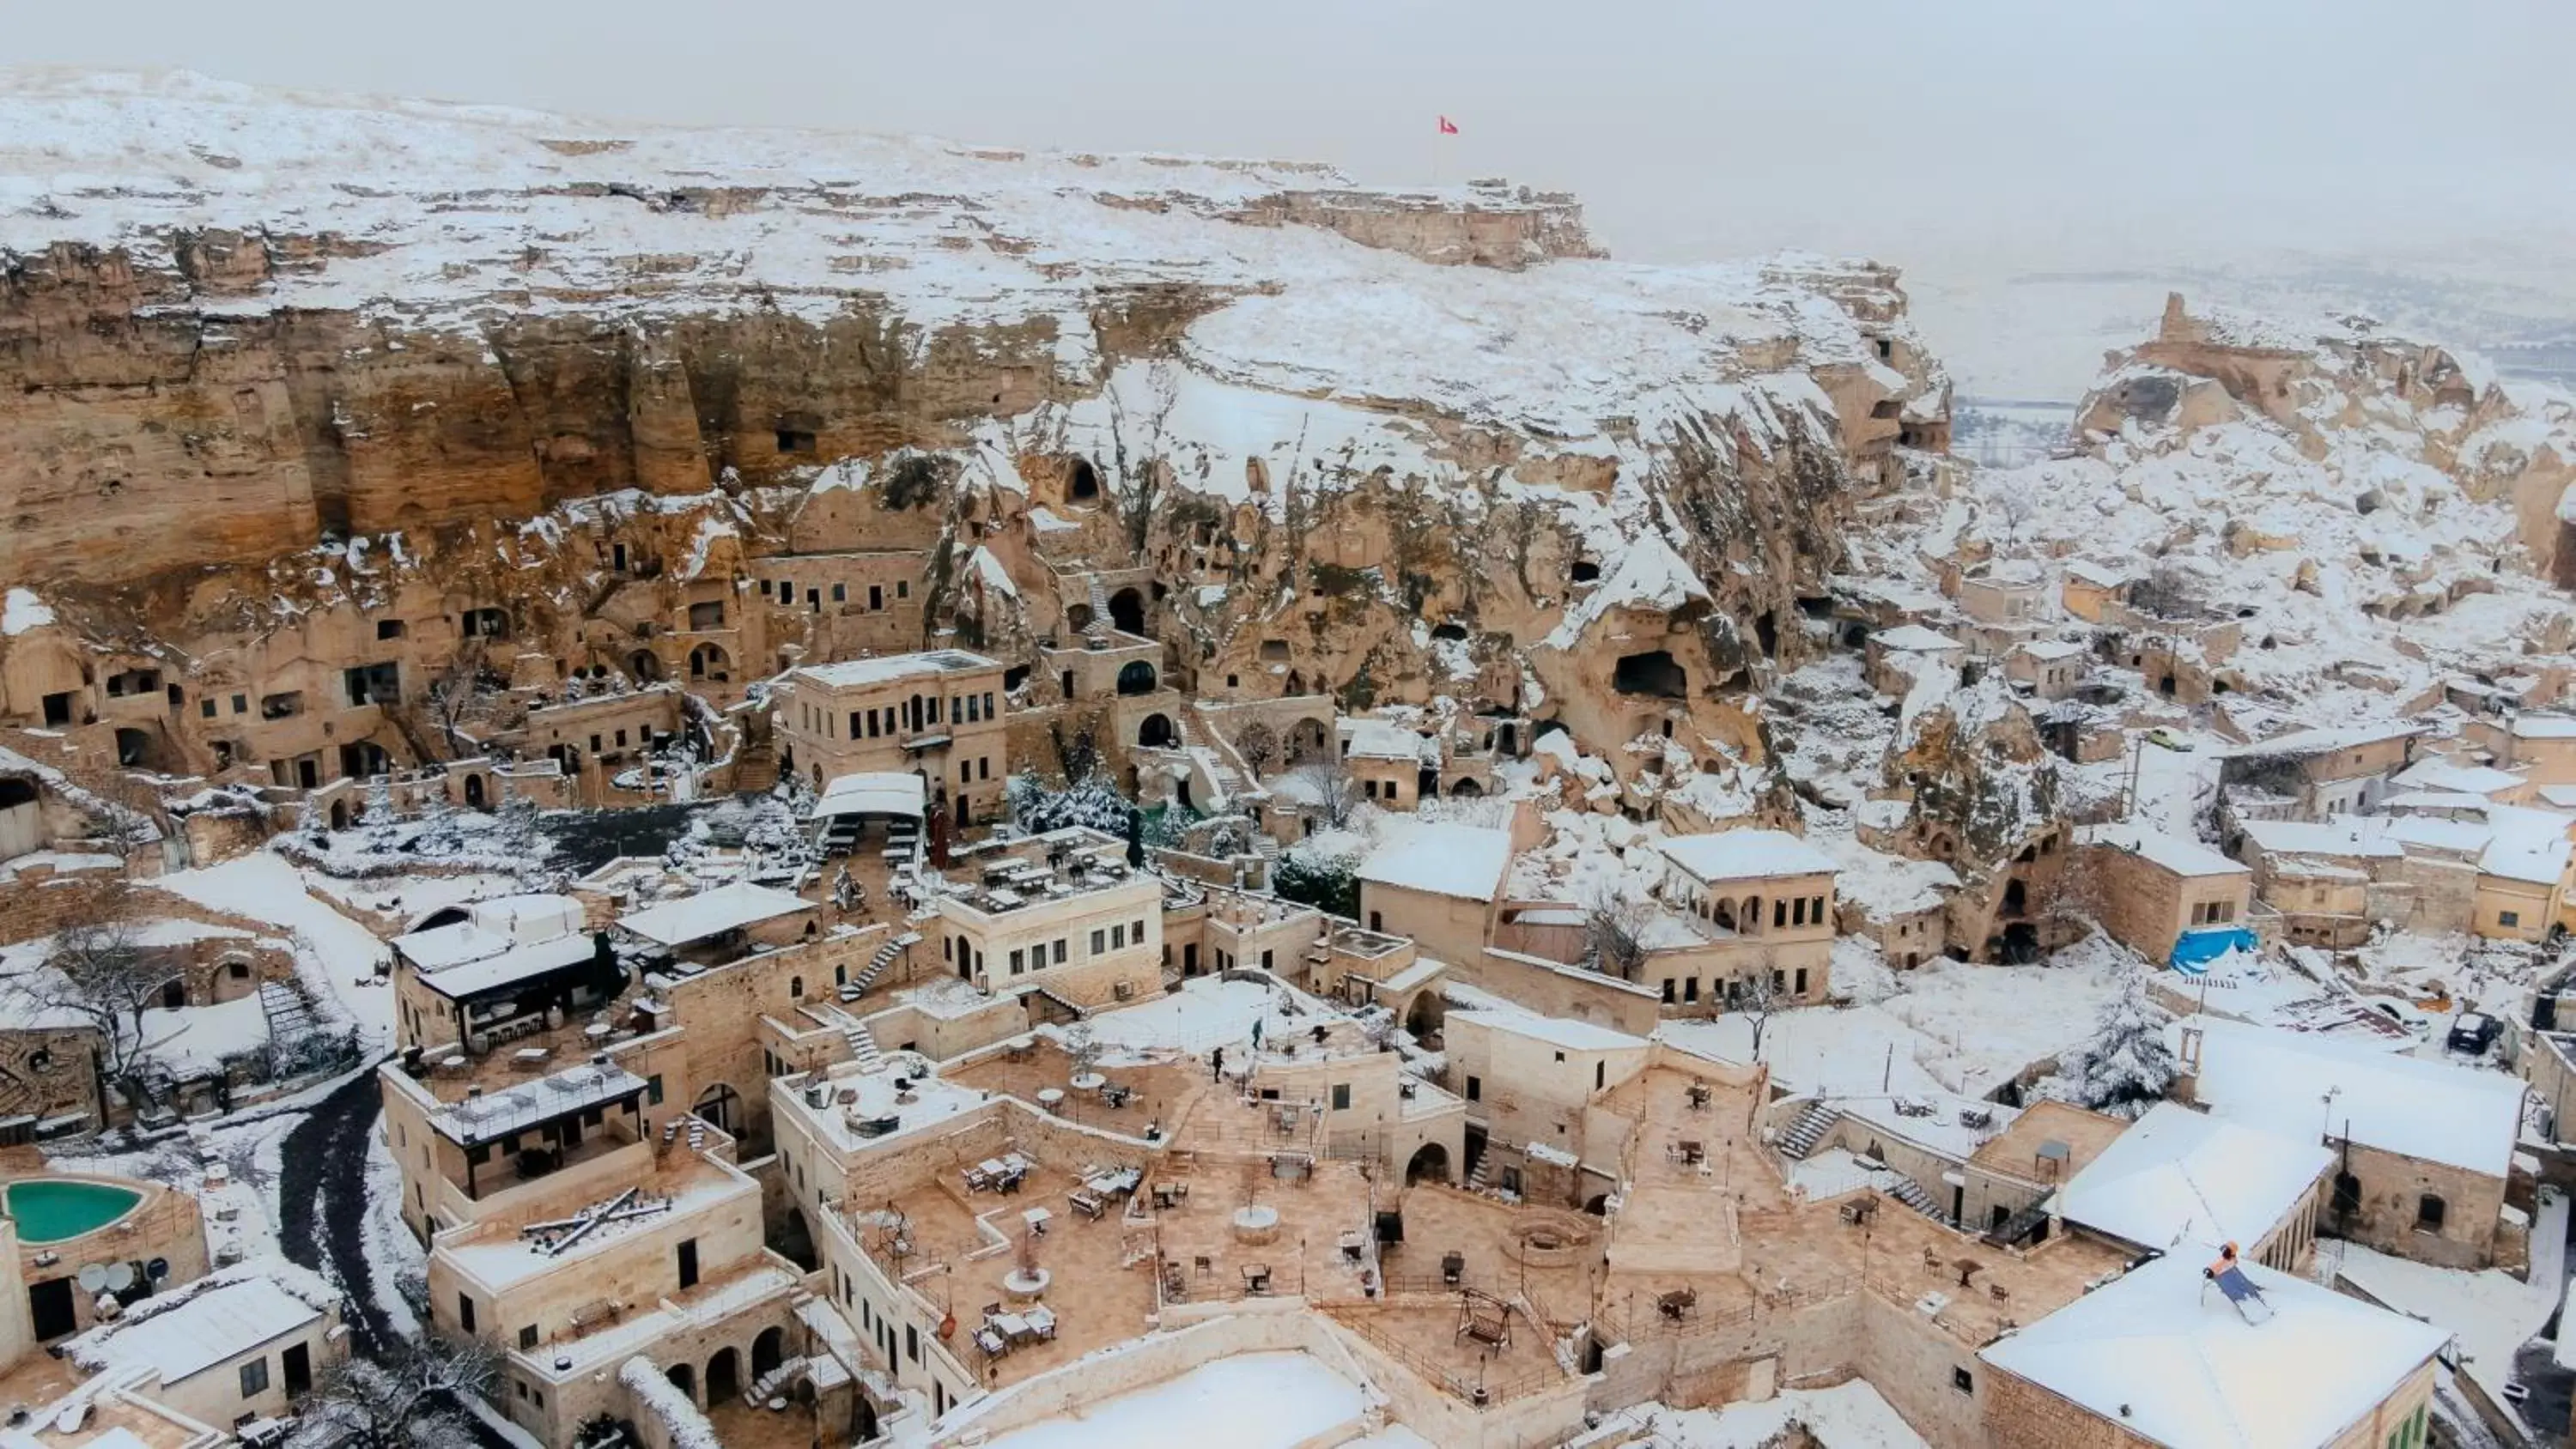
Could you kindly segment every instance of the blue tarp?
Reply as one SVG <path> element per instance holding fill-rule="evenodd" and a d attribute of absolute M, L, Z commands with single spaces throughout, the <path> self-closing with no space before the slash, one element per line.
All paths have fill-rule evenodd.
<path fill-rule="evenodd" d="M 2231 951 L 2255 952 L 2258 948 L 2257 938 L 2251 929 L 2243 926 L 2216 926 L 2187 930 L 2178 937 L 2168 960 L 2171 966 L 2188 974 L 2200 974 L 2206 970 L 2209 962 Z"/>

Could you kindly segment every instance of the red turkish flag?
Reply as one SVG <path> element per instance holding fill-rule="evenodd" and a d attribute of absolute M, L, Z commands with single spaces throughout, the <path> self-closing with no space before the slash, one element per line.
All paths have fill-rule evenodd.
<path fill-rule="evenodd" d="M 1459 127 L 1444 115 L 1438 118 L 1438 133 L 1444 135 L 1454 135 L 1459 134 Z"/>

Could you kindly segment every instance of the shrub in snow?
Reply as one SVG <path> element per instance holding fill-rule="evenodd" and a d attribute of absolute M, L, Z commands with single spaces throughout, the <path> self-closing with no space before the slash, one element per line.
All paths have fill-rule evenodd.
<path fill-rule="evenodd" d="M 1272 872 L 1272 887 L 1281 898 L 1309 905 L 1345 918 L 1356 918 L 1359 910 L 1359 882 L 1355 857 L 1299 848 L 1283 853 Z"/>
<path fill-rule="evenodd" d="M 1014 820 L 1025 830 L 1035 835 L 1072 826 L 1088 827 L 1121 839 L 1128 837 L 1133 806 L 1104 777 L 1086 774 L 1060 789 L 1049 786 L 1032 772 L 1014 776 L 1008 794 Z"/>
<path fill-rule="evenodd" d="M 2149 998 L 2143 970 L 2124 973 L 2118 990 L 2102 1009 L 2092 1038 L 2060 1060 L 2070 1099 L 2085 1108 L 2134 1119 L 2163 1097 L 2177 1074 L 2176 1060 L 2162 1033 L 2168 1015 Z"/>

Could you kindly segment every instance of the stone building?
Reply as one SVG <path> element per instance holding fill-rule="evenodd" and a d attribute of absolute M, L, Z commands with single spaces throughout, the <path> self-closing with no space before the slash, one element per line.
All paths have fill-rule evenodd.
<path fill-rule="evenodd" d="M 1472 961 L 1492 939 L 1513 846 L 1508 830 L 1443 822 L 1417 824 L 1393 836 L 1368 856 L 1359 869 L 1361 918 L 1368 931 L 1410 937 L 1424 955 L 1446 962 Z"/>
<path fill-rule="evenodd" d="M 959 826 L 999 819 L 1011 766 L 1004 717 L 1007 699 L 1000 662 L 961 650 L 938 651 L 797 667 L 782 677 L 777 708 L 781 768 L 803 774 L 817 791 L 831 779 L 852 773 L 910 770 L 923 776 L 937 812 L 951 813 Z"/>
<path fill-rule="evenodd" d="M 1903 696 L 1913 688 L 1918 668 L 1945 671 L 1954 677 L 1967 656 L 1966 646 L 1948 635 L 1916 623 L 1878 631 L 1868 636 L 1865 670 L 1870 685 L 1882 693 Z"/>
<path fill-rule="evenodd" d="M 1625 1126 L 1604 1137 L 1589 1110 L 1594 1101 L 1627 1082 L 1647 1065 L 1649 1041 L 1610 1028 L 1536 1013 L 1492 995 L 1452 984 L 1443 1029 L 1447 1060 L 1446 1085 L 1466 1103 L 1464 1174 L 1468 1180 L 1558 1206 L 1581 1207 L 1617 1189 Z"/>
<path fill-rule="evenodd" d="M 2196 1248 L 2145 1264 L 1983 1350 L 1985 1442 L 2001 1449 L 2200 1449 L 2223 1444 L 2259 1444 L 2287 1449 L 2386 1449 L 2423 1444 L 2436 1377 L 2434 1356 L 2448 1337 L 2441 1329 L 2254 1263 L 2236 1269 L 2260 1297 L 2241 1309 L 2204 1279 L 2202 1269 L 2214 1255 Z"/>
<path fill-rule="evenodd" d="M 2492 766 L 2519 772 L 2535 787 L 2576 784 L 2576 716 L 2550 713 L 2517 713 L 2501 720 L 2474 719 L 2464 728 L 2467 740 L 2487 753 Z"/>
<path fill-rule="evenodd" d="M 236 1265 L 154 1297 L 62 1346 L 65 1358 L 89 1373 L 105 1375 L 164 1409 L 203 1424 L 233 1428 L 247 1420 L 283 1420 L 323 1374 L 348 1356 L 339 1292 L 329 1281 L 278 1256 Z"/>
<path fill-rule="evenodd" d="M 2279 811 L 2288 818 L 2315 821 L 2339 814 L 2361 813 L 2376 806 L 2391 790 L 2391 780 L 2416 760 L 2424 729 L 2419 726 L 2396 725 L 2304 730 L 2237 747 L 2222 759 L 2220 776 L 2222 789 L 2248 792 L 2283 802 Z"/>
<path fill-rule="evenodd" d="M 2188 1256 L 2212 1242 L 2237 1243 L 2240 1256 L 2286 1273 L 2304 1273 L 2313 1255 L 2315 1230 L 2334 1163 L 2334 1155 L 2318 1142 L 2285 1137 L 2170 1102 L 2158 1102 L 2065 1182 L 2056 1211 L 2067 1223 L 2135 1249 Z"/>
<path fill-rule="evenodd" d="M 2061 639 L 2038 639 L 2018 644 L 2006 654 L 2004 664 L 2006 678 L 2027 686 L 2036 697 L 2053 701 L 2072 695 L 2083 677 L 2087 652 L 2083 644 Z"/>
<path fill-rule="evenodd" d="M 2319 1221 L 2320 1231 L 2435 1266 L 2468 1269 L 2518 1259 L 2523 1246 L 2501 1223 L 2526 1086 L 2517 1078 L 2389 1053 L 2381 1049 L 2202 1016 L 2173 1029 L 2183 1048 L 2175 1095 L 2221 1118 L 2294 1141 L 2320 1140 L 2333 1158 L 2330 1187 Z"/>
<path fill-rule="evenodd" d="M 1835 860 L 1794 835 L 1772 830 L 1742 829 L 1662 839 L 1656 846 L 1668 863 L 1662 896 L 1685 913 L 1671 923 L 1684 929 L 1678 943 L 1657 934 L 1639 983 L 1657 988 L 1667 1008 L 1679 1014 L 1716 1014 L 1741 1004 L 1749 982 L 1762 977 L 1782 1003 L 1804 1003 L 1821 999 L 1829 985 L 1829 964 L 1835 927 Z"/>
<path fill-rule="evenodd" d="M 1099 831 L 1074 826 L 1031 839 L 1025 854 L 978 854 L 982 885 L 938 897 L 934 920 L 923 921 L 920 930 L 939 937 L 941 960 L 952 975 L 991 995 L 1033 994 L 1084 1008 L 1157 996 L 1162 990 L 1164 888 L 1158 876 L 1128 867 L 1124 843 Z"/>
<path fill-rule="evenodd" d="M 2135 823 L 2085 827 L 2078 831 L 2072 869 L 2091 910 L 2108 934 L 2156 963 L 2177 959 L 2178 949 L 2194 958 L 2253 943 L 2249 928 L 2252 871 L 2202 844 Z"/>

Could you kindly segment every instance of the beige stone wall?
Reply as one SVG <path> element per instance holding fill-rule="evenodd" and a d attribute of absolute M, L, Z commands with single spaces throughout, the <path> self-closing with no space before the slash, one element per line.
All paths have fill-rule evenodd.
<path fill-rule="evenodd" d="M 1660 1014 L 1653 990 L 1609 976 L 1517 954 L 1489 949 L 1465 960 L 1449 963 L 1448 977 L 1478 987 L 1541 1014 L 1605 1026 L 1642 1037 L 1651 1033 Z"/>
<path fill-rule="evenodd" d="M 937 920 L 923 923 L 922 934 L 939 942 L 940 959 L 948 970 L 995 994 L 1045 988 L 1084 1006 L 1151 997 L 1161 991 L 1161 888 L 1150 878 L 1136 878 L 1106 889 L 1087 891 L 1063 899 L 1033 898 L 1027 906 L 988 914 L 952 897 L 942 900 Z M 1017 970 L 1011 961 L 1014 952 L 1022 956 Z"/>
<path fill-rule="evenodd" d="M 2556 886 L 2524 881 L 2481 873 L 2477 878 L 2471 922 L 2474 933 L 2484 938 L 2533 942 L 2542 941 L 2555 917 Z"/>
<path fill-rule="evenodd" d="M 999 819 L 1012 760 L 1002 666 L 922 674 L 868 684 L 831 687 L 809 677 L 790 676 L 774 702 L 781 763 L 818 787 L 841 775 L 864 771 L 921 772 L 932 801 L 953 815 L 956 799 L 967 801 L 970 824 Z M 945 735 L 946 743 L 907 751 L 904 739 Z M 918 729 L 912 725 L 914 700 L 921 701 L 922 718 Z M 936 723 L 927 714 L 932 700 L 940 704 Z M 878 720 L 878 733 L 867 732 L 871 714 Z"/>
<path fill-rule="evenodd" d="M 2195 926 L 2195 908 L 2215 904 L 2224 912 L 2216 924 L 2248 924 L 2253 881 L 2250 872 L 2188 877 L 2178 875 L 2138 855 L 2103 845 L 2078 845 L 2073 854 L 2075 877 L 2084 883 L 2088 904 L 2107 932 L 2154 963 L 2167 960 L 2179 935 Z"/>
<path fill-rule="evenodd" d="M 2505 1179 L 2356 1144 L 2347 1147 L 2338 1137 L 2329 1136 L 2325 1143 L 2338 1159 L 2328 1174 L 2329 1196 L 2320 1223 L 2322 1229 L 2387 1253 L 2446 1268 L 2471 1269 L 2489 1266 L 2496 1257 L 2499 1225 L 2507 1187 Z M 2348 1215 L 2337 1214 L 2332 1206 L 2331 1183 L 2347 1170 L 2359 1183 L 2359 1208 Z M 2437 1233 L 2416 1226 L 2427 1194 L 2442 1200 L 2442 1226 Z"/>
<path fill-rule="evenodd" d="M 1368 930 L 1412 937 L 1421 955 L 1455 965 L 1476 960 L 1489 941 L 1494 903 L 1459 899 L 1404 887 L 1364 881 L 1361 887 L 1360 921 Z"/>

